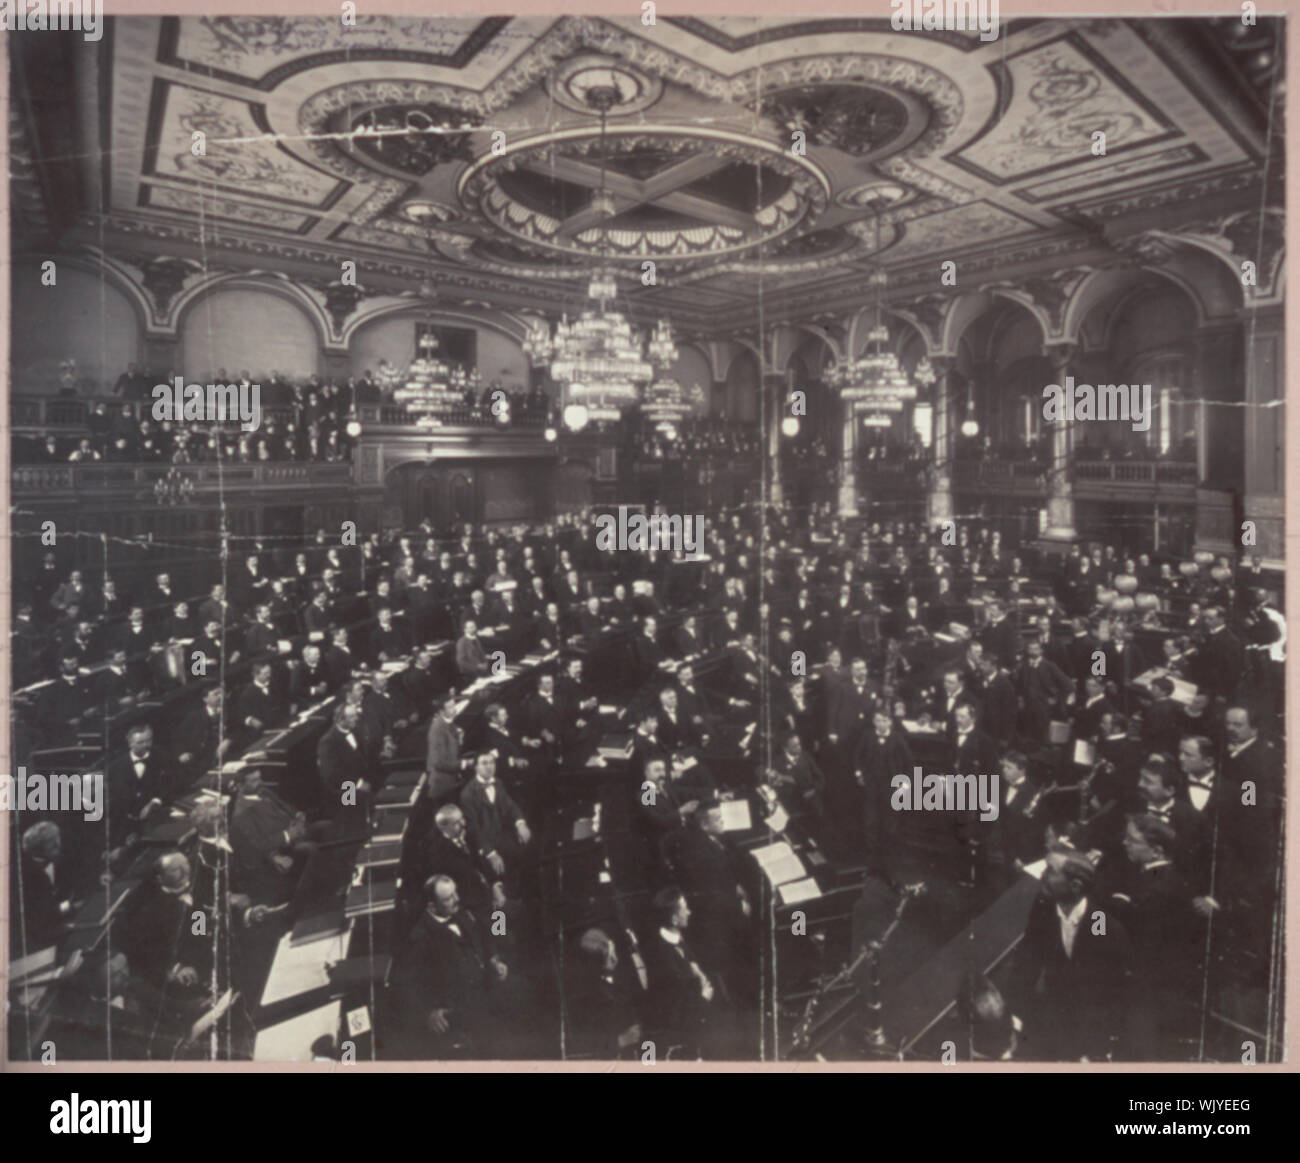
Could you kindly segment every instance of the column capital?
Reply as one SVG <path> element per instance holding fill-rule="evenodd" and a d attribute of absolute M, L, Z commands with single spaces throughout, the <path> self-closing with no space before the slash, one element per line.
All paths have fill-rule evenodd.
<path fill-rule="evenodd" d="M 1044 345 L 1043 354 L 1053 369 L 1054 374 L 1061 374 L 1077 357 L 1080 350 L 1079 344 L 1074 342 L 1063 342 Z"/>

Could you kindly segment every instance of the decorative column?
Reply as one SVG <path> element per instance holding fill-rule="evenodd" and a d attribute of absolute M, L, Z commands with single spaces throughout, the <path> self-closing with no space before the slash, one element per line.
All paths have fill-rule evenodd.
<path fill-rule="evenodd" d="M 927 509 L 929 525 L 932 529 L 953 518 L 952 470 L 953 462 L 951 377 L 957 363 L 954 356 L 930 356 L 930 363 L 936 377 L 934 387 L 932 441 L 933 458 L 930 476 Z"/>
<path fill-rule="evenodd" d="M 1063 414 L 1052 426 L 1052 453 L 1047 475 L 1047 526 L 1041 538 L 1044 543 L 1064 547 L 1077 542 L 1072 474 L 1072 425 L 1069 415 Z M 1048 346 L 1045 354 L 1052 367 L 1053 382 L 1065 388 L 1069 368 L 1077 353 L 1077 345 L 1065 343 Z"/>
<path fill-rule="evenodd" d="M 767 446 L 764 452 L 769 465 L 768 486 L 768 502 L 776 507 L 784 504 L 784 491 L 781 473 L 780 451 L 781 441 L 781 424 L 783 416 L 782 402 L 786 396 L 787 378 L 780 373 L 768 372 L 763 377 L 762 402 L 767 420 Z"/>
<path fill-rule="evenodd" d="M 853 402 L 840 401 L 840 405 L 843 410 L 843 417 L 837 513 L 842 518 L 855 518 L 859 516 L 856 467 L 857 427 Z"/>
<path fill-rule="evenodd" d="M 1245 455 L 1244 518 L 1254 523 L 1254 547 L 1241 542 L 1242 531 L 1238 530 L 1236 538 L 1244 553 L 1281 565 L 1285 557 L 1285 431 L 1286 423 L 1284 367 L 1284 307 L 1276 304 L 1265 307 L 1246 307 L 1240 312 L 1244 330 L 1245 378 L 1244 441 Z"/>

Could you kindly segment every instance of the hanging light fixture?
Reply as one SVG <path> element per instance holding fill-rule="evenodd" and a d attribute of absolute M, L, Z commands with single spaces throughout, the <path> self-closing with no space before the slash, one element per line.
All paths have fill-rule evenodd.
<path fill-rule="evenodd" d="M 437 298 L 433 260 L 435 245 L 431 226 L 426 242 L 429 255 L 429 271 L 420 288 L 419 295 L 428 308 L 426 328 L 417 343 L 416 357 L 408 367 L 406 381 L 394 390 L 393 399 L 415 417 L 417 426 L 427 428 L 440 426 L 448 413 L 464 406 L 464 396 L 467 388 L 476 393 L 479 385 L 477 369 L 467 370 L 459 366 L 453 368 L 439 356 L 439 340 L 434 333 L 433 305 Z"/>
<path fill-rule="evenodd" d="M 661 431 L 671 428 L 675 429 L 693 410 L 677 380 L 661 379 L 652 384 L 647 390 L 641 409 L 643 415 Z"/>
<path fill-rule="evenodd" d="M 975 415 L 974 408 L 973 395 L 968 385 L 967 394 L 966 415 L 960 427 L 961 436 L 974 439 L 979 433 L 980 427 Z"/>
<path fill-rule="evenodd" d="M 917 389 L 904 371 L 890 345 L 888 330 L 883 321 L 883 292 L 888 280 L 883 267 L 876 267 L 868 280 L 874 292 L 874 323 L 868 334 L 866 347 L 862 355 L 855 359 L 850 354 L 830 369 L 827 378 L 831 386 L 837 390 L 844 401 L 852 404 L 857 413 L 868 413 L 902 411 L 903 401 L 916 399 Z M 878 209 L 875 218 L 875 254 L 880 250 L 880 221 Z"/>
<path fill-rule="evenodd" d="M 561 386 L 564 424 L 575 432 L 589 423 L 619 420 L 623 409 L 639 400 L 643 389 L 654 379 L 654 364 L 669 367 L 679 354 L 668 323 L 661 321 L 656 327 L 647 350 L 625 315 L 609 306 L 617 296 L 617 282 L 606 245 L 605 266 L 596 270 L 588 284 L 587 296 L 592 305 L 571 323 L 565 316 L 555 327 L 554 336 L 548 334 L 544 323 L 531 326 L 522 346 L 535 365 L 549 363 L 550 377 Z M 617 86 L 593 86 L 584 94 L 589 105 L 600 113 L 600 181 L 588 207 L 599 219 L 602 240 L 607 244 L 608 234 L 605 223 L 618 212 L 613 196 L 606 188 L 606 122 L 608 111 L 621 100 Z"/>

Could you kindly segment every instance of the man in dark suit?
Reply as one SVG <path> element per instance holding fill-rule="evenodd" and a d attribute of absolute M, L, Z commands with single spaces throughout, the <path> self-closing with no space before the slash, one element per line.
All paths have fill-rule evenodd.
<path fill-rule="evenodd" d="M 866 857 L 872 866 L 883 872 L 891 872 L 895 851 L 893 844 L 895 828 L 891 820 L 890 801 L 893 777 L 902 774 L 913 778 L 915 760 L 907 740 L 885 707 L 880 707 L 873 713 L 871 730 L 862 737 L 854 757 L 854 777 L 861 790 L 861 810 Z"/>
<path fill-rule="evenodd" d="M 635 684 L 640 685 L 650 682 L 657 674 L 659 665 L 664 656 L 657 640 L 658 623 L 654 617 L 646 617 L 641 628 L 632 641 L 633 677 Z"/>
<path fill-rule="evenodd" d="M 688 614 L 674 630 L 672 635 L 673 653 L 677 659 L 692 658 L 703 652 L 704 644 L 698 628 L 698 618 L 693 614 Z"/>
<path fill-rule="evenodd" d="M 659 891 L 654 898 L 654 912 L 659 925 L 644 946 L 649 985 L 646 1001 L 646 1036 L 664 1048 L 681 1048 L 675 1057 L 687 1057 L 710 1050 L 720 1004 L 714 984 L 685 938 L 691 912 L 684 893 L 675 887 Z"/>
<path fill-rule="evenodd" d="M 332 690 L 338 690 L 348 682 L 357 666 L 358 661 L 348 642 L 348 630 L 340 626 L 333 631 L 330 649 L 324 655 L 325 670 Z"/>
<path fill-rule="evenodd" d="M 693 748 L 699 745 L 700 739 L 699 731 L 695 724 L 687 718 L 680 704 L 676 686 L 668 685 L 661 688 L 658 693 L 659 704 L 658 721 L 658 737 L 664 746 L 672 750 Z"/>
<path fill-rule="evenodd" d="M 1172 698 L 1175 688 L 1173 682 L 1165 676 L 1158 676 L 1151 682 L 1152 702 L 1142 711 L 1142 741 L 1147 750 L 1168 753 L 1176 751 L 1181 728 L 1181 705 Z"/>
<path fill-rule="evenodd" d="M 477 837 L 471 835 L 465 816 L 458 805 L 449 802 L 437 810 L 431 827 L 420 847 L 418 875 L 422 886 L 434 875 L 446 876 L 455 881 L 466 904 L 476 916 L 488 916 L 494 908 L 505 908 L 506 900 L 503 881 L 485 857 Z"/>
<path fill-rule="evenodd" d="M 1179 1040 L 1193 1035 L 1199 994 L 1196 986 L 1202 972 L 1205 924 L 1189 906 L 1190 892 L 1172 857 L 1177 844 L 1172 826 L 1147 813 L 1127 816 L 1123 844 L 1125 858 L 1106 909 L 1117 914 L 1133 941 L 1134 1004 L 1128 1007 L 1120 1057 L 1135 1061 L 1175 1060 L 1187 1056 Z"/>
<path fill-rule="evenodd" d="M 393 612 L 391 606 L 381 606 L 376 613 L 377 623 L 370 636 L 370 662 L 374 664 L 398 660 L 409 650 L 409 640 L 404 630 L 396 625 L 393 620 Z"/>
<path fill-rule="evenodd" d="M 1045 742 L 1050 721 L 1064 717 L 1067 700 L 1072 697 L 1072 684 L 1059 668 L 1043 657 L 1043 646 L 1039 640 L 1031 640 L 1026 646 L 1027 656 L 1017 673 L 1017 686 L 1022 705 L 1022 733 L 1035 747 Z"/>
<path fill-rule="evenodd" d="M 161 814 L 165 803 L 177 789 L 168 786 L 172 775 L 165 758 L 155 747 L 153 730 L 148 724 L 136 724 L 127 730 L 127 752 L 115 758 L 109 765 L 107 773 L 107 843 L 110 850 L 120 850 L 130 837 L 139 833 L 151 817 Z"/>
<path fill-rule="evenodd" d="M 556 691 L 554 674 L 544 673 L 538 676 L 537 691 L 526 700 L 523 707 L 523 719 L 529 737 L 542 739 L 547 755 L 538 758 L 549 760 L 557 751 L 566 730 L 565 709 Z"/>
<path fill-rule="evenodd" d="M 201 705 L 182 720 L 174 743 L 178 763 L 182 770 L 184 783 L 192 782 L 221 760 L 230 744 L 230 739 L 222 723 L 223 692 L 220 686 L 215 685 L 204 690 Z"/>
<path fill-rule="evenodd" d="M 693 932 L 702 963 L 714 982 L 725 987 L 727 983 L 748 984 L 738 980 L 747 949 L 752 909 L 748 896 L 737 877 L 731 852 L 722 839 L 722 818 L 720 808 L 714 806 L 697 812 L 681 833 L 672 855 L 674 870 L 679 879 L 695 921 Z"/>
<path fill-rule="evenodd" d="M 330 677 L 322 662 L 320 646 L 309 644 L 303 648 L 301 663 L 294 670 L 290 678 L 289 695 L 292 712 L 296 712 L 329 694 L 331 687 Z"/>
<path fill-rule="evenodd" d="M 979 661 L 983 691 L 981 705 L 983 729 L 996 744 L 1003 747 L 1010 745 L 1015 736 L 1018 711 L 1018 700 L 1014 684 L 1009 673 L 1001 666 L 996 656 L 984 652 Z"/>
<path fill-rule="evenodd" d="M 1245 650 L 1240 638 L 1227 628 L 1223 608 L 1215 606 L 1205 609 L 1202 620 L 1206 628 L 1206 635 L 1198 653 L 1202 661 L 1197 682 L 1212 699 L 1217 697 L 1232 702 L 1237 696 L 1245 665 Z"/>
<path fill-rule="evenodd" d="M 504 877 L 508 867 L 516 877 L 518 860 L 531 839 L 531 833 L 520 809 L 505 787 L 496 778 L 496 756 L 488 750 L 476 756 L 474 777 L 460 792 L 459 803 L 479 847 L 479 852 L 500 877 Z"/>
<path fill-rule="evenodd" d="M 986 624 L 980 631 L 978 636 L 986 654 L 991 654 L 1009 667 L 1020 655 L 1020 636 L 1002 603 L 998 601 L 989 604 Z"/>
<path fill-rule="evenodd" d="M 270 603 L 260 602 L 255 609 L 255 622 L 245 631 L 244 641 L 245 651 L 248 657 L 255 659 L 273 654 L 281 635 L 277 627 L 273 624 Z"/>
<path fill-rule="evenodd" d="M 978 728 L 976 708 L 970 703 L 958 704 L 954 719 L 954 732 L 952 737 L 951 766 L 946 769 L 959 774 L 978 773 L 992 773 L 995 769 L 996 747 L 991 738 Z"/>
<path fill-rule="evenodd" d="M 1150 667 L 1142 651 L 1133 640 L 1130 629 L 1123 623 L 1117 623 L 1111 641 L 1104 651 L 1106 680 L 1114 685 L 1118 709 L 1128 714 L 1131 699 L 1130 684 Z"/>
<path fill-rule="evenodd" d="M 74 911 L 73 886 L 69 864 L 63 859 L 61 834 L 57 825 L 49 821 L 42 821 L 26 829 L 21 838 L 21 869 L 19 875 L 10 874 L 11 898 L 10 949 L 14 959 L 55 945 L 64 934 Z"/>
<path fill-rule="evenodd" d="M 1081 854 L 1069 848 L 1050 852 L 1040 895 L 1033 906 L 1018 957 L 1012 994 L 1026 1018 L 1025 1057 L 1037 1060 L 1106 1061 L 1122 1029 L 1131 952 L 1129 937 L 1117 914 L 1103 912 L 1104 926 L 1094 916 L 1106 903 L 1092 899 L 1095 880 L 1093 865 Z"/>
<path fill-rule="evenodd" d="M 559 650 L 565 643 L 568 632 L 567 623 L 561 614 L 558 604 L 554 602 L 546 602 L 535 618 L 534 627 L 535 636 L 539 646 L 546 651 Z"/>
<path fill-rule="evenodd" d="M 507 977 L 506 963 L 490 953 L 477 917 L 461 907 L 457 883 L 450 876 L 434 876 L 425 886 L 427 905 L 394 960 L 389 986 L 395 1018 L 385 1056 L 426 1060 L 450 1057 L 492 1057 L 495 1044 L 492 989 Z"/>
<path fill-rule="evenodd" d="M 458 673 L 467 684 L 486 674 L 490 668 L 486 653 L 478 636 L 478 624 L 473 618 L 465 620 L 462 635 L 455 646 L 455 660 Z"/>
<path fill-rule="evenodd" d="M 1001 801 L 996 828 L 996 841 L 986 849 L 990 863 L 1011 872 L 1040 857 L 1043 851 L 1045 831 L 1043 813 L 1039 810 L 1042 800 L 1029 776 L 1029 759 L 1021 752 L 1012 750 L 1003 755 L 1000 764 L 1001 783 L 1000 794 Z"/>
<path fill-rule="evenodd" d="M 264 782 L 260 769 L 250 768 L 244 771 L 231 813 L 229 839 L 232 851 L 230 864 L 233 889 L 261 903 L 278 906 L 291 898 L 304 857 L 314 847 L 309 836 L 322 834 L 323 825 L 307 826 L 304 814 L 290 807 Z"/>
<path fill-rule="evenodd" d="M 449 693 L 442 697 L 433 715 L 427 735 L 427 750 L 426 771 L 428 775 L 427 793 L 434 802 L 454 794 L 459 786 L 462 773 L 468 761 L 462 759 L 460 752 L 461 737 L 459 728 L 455 726 L 456 700 L 454 693 Z"/>
<path fill-rule="evenodd" d="M 340 835 L 363 836 L 367 826 L 372 785 L 372 774 L 362 747 L 359 731 L 359 713 L 356 704 L 344 702 L 335 711 L 333 724 L 317 745 L 317 765 L 324 810 Z"/>
<path fill-rule="evenodd" d="M 1209 852 L 1212 840 L 1207 828 L 1208 819 L 1193 806 L 1185 794 L 1181 771 L 1165 755 L 1151 754 L 1141 764 L 1137 786 L 1138 798 L 1146 813 L 1171 826 L 1175 835 L 1175 846 L 1170 855 L 1180 867 L 1197 876 L 1201 894 L 1208 893 Z"/>
<path fill-rule="evenodd" d="M 252 682 L 240 694 L 237 704 L 237 724 L 239 728 L 254 735 L 279 727 L 288 721 L 288 708 L 279 691 L 274 688 L 271 662 L 267 661 L 255 662 L 252 669 Z"/>
<path fill-rule="evenodd" d="M 1102 717 L 1107 714 L 1114 714 L 1116 709 L 1107 696 L 1104 680 L 1097 676 L 1089 674 L 1084 681 L 1084 696 L 1081 704 L 1076 709 L 1074 715 L 1074 735 L 1076 739 L 1091 739 L 1095 737 L 1099 729 Z"/>
<path fill-rule="evenodd" d="M 876 705 L 876 696 L 868 680 L 866 661 L 858 657 L 851 662 L 849 681 L 837 690 L 829 707 L 828 725 L 828 739 L 850 761 L 862 736 L 870 726 L 871 717 Z"/>

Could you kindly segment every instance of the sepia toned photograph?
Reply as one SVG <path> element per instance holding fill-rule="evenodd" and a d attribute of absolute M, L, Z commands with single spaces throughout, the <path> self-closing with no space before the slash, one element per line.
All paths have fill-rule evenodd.
<path fill-rule="evenodd" d="M 8 1064 L 494 1064 L 944 1066 L 1279 1065 L 1285 1056 L 1286 399 L 1284 334 L 1286 18 L 1237 5 L 1205 16 L 999 14 L 997 1 L 857 3 L 849 13 L 686 14 L 632 1 L 599 13 L 442 16 L 323 4 L 315 15 L 114 15 L 86 2 L 0 5 L 8 72 L 8 746 L 2 769 Z"/>

